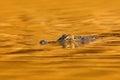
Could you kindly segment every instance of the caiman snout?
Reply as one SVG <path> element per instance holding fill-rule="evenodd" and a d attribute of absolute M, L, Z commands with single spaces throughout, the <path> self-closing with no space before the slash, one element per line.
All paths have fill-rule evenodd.
<path fill-rule="evenodd" d="M 44 45 L 48 43 L 47 41 L 43 40 L 41 40 L 40 43 L 42 45 Z"/>

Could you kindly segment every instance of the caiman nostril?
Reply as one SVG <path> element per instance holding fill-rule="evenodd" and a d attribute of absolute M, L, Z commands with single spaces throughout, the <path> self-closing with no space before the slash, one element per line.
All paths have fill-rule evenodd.
<path fill-rule="evenodd" d="M 48 43 L 47 41 L 43 40 L 41 40 L 40 43 L 42 45 L 44 45 Z"/>

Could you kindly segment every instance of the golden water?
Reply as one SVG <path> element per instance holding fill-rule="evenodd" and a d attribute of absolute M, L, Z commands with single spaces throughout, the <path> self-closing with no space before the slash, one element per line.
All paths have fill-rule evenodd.
<path fill-rule="evenodd" d="M 120 1 L 118 0 L 18 0 L 4 0 L 0 2 L 0 80 L 119 80 L 120 78 L 119 73 L 120 75 L 120 5 L 119 7 Z M 93 35 L 97 37 L 96 41 L 90 44 L 84 45 L 76 49 L 63 49 L 61 45 L 55 44 L 50 44 L 43 46 L 39 45 L 39 41 L 43 39 L 50 41 L 57 40 L 61 35 L 67 33 L 65 34 L 84 35 Z"/>

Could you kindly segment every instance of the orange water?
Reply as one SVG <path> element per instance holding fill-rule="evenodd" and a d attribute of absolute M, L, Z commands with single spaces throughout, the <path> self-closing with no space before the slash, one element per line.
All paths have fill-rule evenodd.
<path fill-rule="evenodd" d="M 120 10 L 120 5 L 119 7 L 120 1 L 118 0 L 62 0 L 8 0 L 4 0 L 0 2 L 0 80 L 119 80 L 120 68 Z M 95 35 L 98 39 L 94 42 L 86 45 L 82 45 L 82 46 L 76 49 L 64 49 L 58 44 L 50 44 L 43 46 L 39 45 L 39 40 L 44 39 L 50 41 L 54 41 L 58 39 L 64 33 L 68 34 L 81 35 Z"/>

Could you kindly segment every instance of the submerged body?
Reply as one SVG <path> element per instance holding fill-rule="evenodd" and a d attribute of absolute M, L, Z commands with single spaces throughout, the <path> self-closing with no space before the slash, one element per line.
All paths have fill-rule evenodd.
<path fill-rule="evenodd" d="M 64 48 L 76 48 L 84 44 L 87 44 L 96 40 L 96 38 L 92 36 L 81 36 L 67 35 L 63 35 L 57 40 L 63 47 Z M 66 37 L 65 38 L 65 36 L 66 36 Z"/>
<path fill-rule="evenodd" d="M 76 48 L 84 44 L 87 44 L 96 40 L 96 38 L 92 36 L 76 36 L 68 34 L 69 35 L 65 34 L 61 36 L 56 42 L 60 43 L 60 46 L 61 44 L 63 48 Z M 40 43 L 42 45 L 46 45 L 44 44 L 51 43 L 44 40 L 41 40 Z"/>

